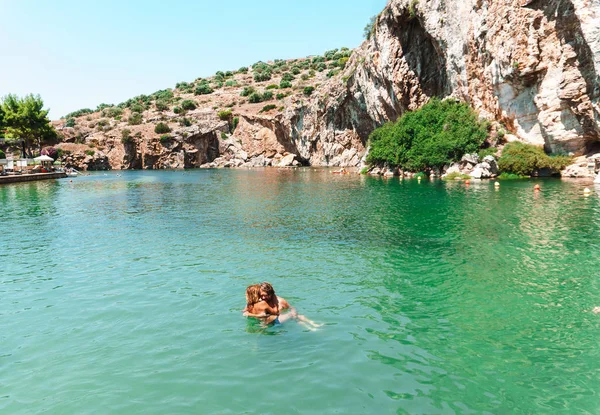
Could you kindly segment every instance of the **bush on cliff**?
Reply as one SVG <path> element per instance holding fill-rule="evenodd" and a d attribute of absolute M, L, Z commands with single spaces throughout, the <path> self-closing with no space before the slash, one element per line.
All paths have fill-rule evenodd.
<path fill-rule="evenodd" d="M 131 134 L 131 130 L 129 129 L 123 129 L 121 132 L 122 135 L 121 142 L 124 144 L 130 143 L 132 140 Z"/>
<path fill-rule="evenodd" d="M 162 134 L 171 132 L 171 130 L 169 126 L 167 124 L 160 122 L 155 127 L 154 131 L 158 134 Z"/>
<path fill-rule="evenodd" d="M 542 169 L 548 169 L 554 172 L 558 173 L 571 163 L 572 158 L 565 156 L 550 156 L 546 154 L 542 148 L 533 145 L 520 142 L 513 142 L 506 145 L 502 151 L 502 155 L 498 161 L 498 166 L 501 172 L 506 173 L 515 174 L 521 176 L 527 176 L 532 175 Z"/>
<path fill-rule="evenodd" d="M 479 121 L 477 115 L 468 104 L 452 100 L 441 101 L 434 98 L 427 104 L 417 111 L 406 113 L 395 123 L 388 123 L 374 131 L 369 138 L 371 148 L 367 160 L 371 164 L 397 166 L 410 171 L 420 171 L 430 168 L 441 168 L 445 165 L 459 160 L 466 153 L 477 152 L 488 134 L 487 123 Z"/>
<path fill-rule="evenodd" d="M 6 157 L 5 152 L 2 150 L 0 150 L 0 159 L 5 159 Z"/>
<path fill-rule="evenodd" d="M 213 90 L 208 83 L 202 83 L 194 90 L 195 95 L 206 95 L 211 94 L 214 92 Z"/>
<path fill-rule="evenodd" d="M 185 100 L 181 102 L 181 108 L 187 111 L 188 110 L 194 110 L 196 109 L 196 105 L 194 101 L 190 100 Z"/>

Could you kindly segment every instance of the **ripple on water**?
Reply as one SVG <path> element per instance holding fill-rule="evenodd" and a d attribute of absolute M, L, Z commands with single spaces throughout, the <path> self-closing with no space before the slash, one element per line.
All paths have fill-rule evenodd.
<path fill-rule="evenodd" d="M 0 275 L 0 413 L 95 413 L 100 405 L 112 413 L 363 413 L 597 413 L 599 320 L 590 311 L 597 304 L 600 210 L 597 193 L 585 198 L 578 182 L 542 181 L 542 193 L 533 193 L 530 181 L 504 181 L 499 191 L 483 181 L 467 188 L 461 183 L 403 181 L 331 175 L 323 169 L 125 173 L 78 177 L 74 182 L 33 183 L 0 187 L 4 220 L 16 234 L 0 253 L 5 272 Z M 268 279 L 305 316 L 326 325 L 313 332 L 293 322 L 270 328 L 240 317 L 245 286 Z"/>

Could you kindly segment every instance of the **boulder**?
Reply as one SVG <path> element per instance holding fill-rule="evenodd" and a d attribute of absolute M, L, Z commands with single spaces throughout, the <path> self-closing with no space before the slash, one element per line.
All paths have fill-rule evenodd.
<path fill-rule="evenodd" d="M 296 156 L 295 154 L 289 154 L 285 156 L 279 161 L 278 167 L 288 167 L 292 166 Z"/>

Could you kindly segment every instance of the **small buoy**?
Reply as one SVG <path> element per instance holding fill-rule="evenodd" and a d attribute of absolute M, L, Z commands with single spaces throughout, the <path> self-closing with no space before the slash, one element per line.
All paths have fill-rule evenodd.
<path fill-rule="evenodd" d="M 500 183 L 499 182 L 495 182 L 494 185 L 496 187 L 500 187 Z"/>
<path fill-rule="evenodd" d="M 465 185 L 470 185 L 470 180 L 466 179 L 468 180 L 465 180 Z"/>
<path fill-rule="evenodd" d="M 540 191 L 541 189 L 540 185 L 538 184 L 537 183 L 534 187 L 535 192 L 536 191 Z"/>
<path fill-rule="evenodd" d="M 589 188 L 585 188 L 584 191 L 585 194 L 587 194 L 591 193 L 591 190 Z"/>

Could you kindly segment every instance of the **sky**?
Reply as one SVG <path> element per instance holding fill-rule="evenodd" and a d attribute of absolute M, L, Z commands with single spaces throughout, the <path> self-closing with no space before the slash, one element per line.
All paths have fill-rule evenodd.
<path fill-rule="evenodd" d="M 0 0 L 0 40 L 0 98 L 10 93 L 21 96 L 32 93 L 41 95 L 51 119 L 56 119 L 81 108 L 96 108 L 100 103 L 117 104 L 140 94 L 150 94 L 160 89 L 173 88 L 177 82 L 211 76 L 217 71 L 235 70 L 262 60 L 297 58 L 321 54 L 328 50 L 341 47 L 355 48 L 362 44 L 363 27 L 386 6 L 387 0 L 231 0 L 227 1 L 183 0 L 127 0 L 79 1 Z"/>

